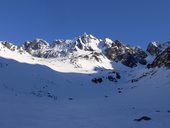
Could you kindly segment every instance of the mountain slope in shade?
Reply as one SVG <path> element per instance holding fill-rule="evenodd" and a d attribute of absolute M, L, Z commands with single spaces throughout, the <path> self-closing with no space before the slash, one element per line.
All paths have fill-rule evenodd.
<path fill-rule="evenodd" d="M 139 127 L 143 128 L 148 127 L 155 127 L 159 128 L 163 127 L 168 128 L 170 120 L 169 109 L 169 88 L 170 90 L 169 81 L 169 70 L 164 69 L 144 71 L 138 72 L 132 71 L 128 74 L 121 75 L 121 80 L 117 83 L 105 80 L 100 84 L 91 83 L 91 78 L 100 76 L 100 74 L 96 74 L 66 73 L 57 72 L 41 65 L 19 63 L 13 60 L 5 59 L 1 58 L 0 88 L 0 109 L 1 113 L 0 118 L 0 123 L 3 128 L 14 127 L 31 127 L 35 128 L 56 127 L 91 127 L 89 128 L 98 127 L 106 127 L 110 128 L 115 127 Z M 139 122 L 133 121 L 143 116 L 149 116 L 153 120 Z M 134 78 L 134 74 L 138 80 L 139 81 L 133 82 L 129 79 Z M 141 79 L 138 79 L 142 76 L 145 76 Z"/>

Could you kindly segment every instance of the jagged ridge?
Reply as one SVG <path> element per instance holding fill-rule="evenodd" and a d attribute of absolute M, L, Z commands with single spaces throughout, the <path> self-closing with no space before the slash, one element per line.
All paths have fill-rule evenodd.
<path fill-rule="evenodd" d="M 50 44 L 45 41 L 46 40 L 40 39 L 36 39 L 32 41 L 27 41 L 23 44 L 20 46 L 16 46 L 11 43 L 5 41 L 1 42 L 4 46 L 13 51 L 18 51 L 21 53 L 26 52 L 32 55 L 32 56 L 44 58 L 62 58 L 69 59 L 72 61 L 76 61 L 81 58 L 82 59 L 91 60 L 99 62 L 101 62 L 106 59 L 108 59 L 113 62 L 117 62 L 119 61 L 124 65 L 130 67 L 135 67 L 139 64 L 145 65 L 147 64 L 147 60 L 146 59 L 148 55 L 142 48 L 137 47 L 133 47 L 122 42 L 118 40 L 112 41 L 113 40 L 107 38 L 104 40 L 99 39 L 89 34 L 89 35 L 85 33 L 85 34 L 76 38 L 72 40 L 55 40 L 54 42 Z M 164 49 L 170 45 L 170 42 L 167 42 L 161 45 L 160 43 L 156 42 L 152 42 L 148 44 L 147 50 L 150 54 L 154 56 L 158 56 Z"/>

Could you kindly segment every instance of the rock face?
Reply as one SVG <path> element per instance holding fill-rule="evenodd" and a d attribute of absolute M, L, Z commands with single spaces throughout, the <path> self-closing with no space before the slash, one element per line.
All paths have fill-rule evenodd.
<path fill-rule="evenodd" d="M 170 46 L 170 41 L 167 41 L 162 44 L 162 48 L 165 49 Z"/>
<path fill-rule="evenodd" d="M 17 49 L 18 47 L 9 42 L 5 41 L 4 41 L 0 43 L 2 44 L 2 45 L 7 48 L 11 50 L 12 51 L 18 50 Z"/>
<path fill-rule="evenodd" d="M 97 47 L 100 42 L 98 39 L 91 35 L 87 35 L 86 33 L 84 34 L 76 40 L 76 45 L 78 49 L 88 51 L 94 51 L 98 50 L 98 47 Z"/>
<path fill-rule="evenodd" d="M 49 47 L 45 49 L 43 53 L 45 58 L 52 58 L 63 57 L 67 56 L 74 51 L 73 45 L 71 40 L 55 40 Z"/>
<path fill-rule="evenodd" d="M 128 53 L 126 53 L 123 57 L 121 62 L 123 63 L 121 64 L 125 64 L 124 65 L 132 68 L 137 66 L 137 60 L 132 54 Z"/>
<path fill-rule="evenodd" d="M 44 40 L 40 39 L 36 39 L 30 42 L 29 41 L 25 42 L 23 46 L 25 50 L 29 50 L 27 51 L 34 50 L 38 50 L 42 49 L 47 48 L 49 44 Z"/>
<path fill-rule="evenodd" d="M 158 56 L 157 55 L 162 51 L 161 47 L 162 48 L 161 44 L 160 44 L 157 42 L 150 42 L 147 48 L 147 51 L 152 55 Z"/>
<path fill-rule="evenodd" d="M 163 67 L 170 68 L 170 46 L 166 48 L 162 53 L 158 55 L 152 63 L 153 64 L 151 64 L 147 67 L 151 68 L 158 67 Z"/>
<path fill-rule="evenodd" d="M 23 50 L 27 51 L 29 53 L 34 56 L 39 57 L 43 57 L 43 53 L 44 49 L 48 48 L 49 44 L 44 40 L 40 39 L 36 39 L 32 41 L 27 41 L 21 46 Z"/>
<path fill-rule="evenodd" d="M 147 56 L 147 54 L 140 48 L 136 47 L 132 47 L 128 45 L 124 44 L 117 40 L 116 41 L 112 43 L 111 48 L 110 46 L 107 50 L 106 48 L 106 55 L 110 60 L 117 61 L 121 61 L 124 65 L 133 68 L 131 67 L 136 67 L 138 63 L 143 64 L 141 65 L 146 65 L 146 63 L 147 63 L 145 59 Z"/>

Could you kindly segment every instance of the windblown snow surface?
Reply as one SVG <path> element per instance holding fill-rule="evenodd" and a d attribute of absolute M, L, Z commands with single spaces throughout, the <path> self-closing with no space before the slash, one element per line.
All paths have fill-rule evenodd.
<path fill-rule="evenodd" d="M 111 65 L 108 60 L 106 67 L 96 66 L 97 64 L 82 61 L 85 66 L 82 68 L 75 68 L 73 65 L 66 61 L 59 61 L 55 59 L 46 59 L 33 57 L 26 53 L 21 55 L 20 53 L 3 48 L 0 52 L 0 127 L 3 128 L 170 128 L 170 70 L 163 68 L 157 69 L 147 69 L 143 66 L 139 66 L 135 68 L 128 68 L 118 63 L 114 63 Z M 114 71 L 112 70 L 118 71 L 121 77 L 118 82 L 114 82 L 103 79 L 103 83 L 95 83 L 90 80 L 96 77 L 104 77 L 109 72 Z M 137 121 L 134 119 L 139 119 L 145 116 L 150 117 L 150 120 L 145 120 Z M 102 70 L 102 68 L 106 68 L 108 70 Z"/>

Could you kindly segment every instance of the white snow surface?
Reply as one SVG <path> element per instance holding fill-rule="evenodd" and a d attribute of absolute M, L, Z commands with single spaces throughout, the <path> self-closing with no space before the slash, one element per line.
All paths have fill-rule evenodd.
<path fill-rule="evenodd" d="M 146 69 L 145 66 L 139 66 L 135 68 L 130 68 L 123 66 L 120 62 L 111 64 L 109 60 L 105 59 L 103 63 L 84 60 L 79 59 L 77 63 L 82 65 L 77 67 L 73 64 L 66 60 L 58 59 L 46 59 L 33 57 L 26 52 L 21 54 L 17 51 L 11 51 L 0 44 L 0 127 L 3 128 L 169 128 L 170 124 L 170 76 L 170 71 L 164 68 L 156 69 Z M 120 80 L 116 83 L 103 79 L 102 84 L 96 84 L 90 81 L 95 77 L 103 77 L 113 70 L 119 72 L 121 76 Z M 148 121 L 143 120 L 139 122 L 133 120 L 144 116 L 148 116 L 152 119 Z M 136 81 L 132 83 L 132 80 L 138 80 Z"/>
<path fill-rule="evenodd" d="M 158 43 L 155 41 L 151 43 L 156 47 L 158 47 Z"/>

